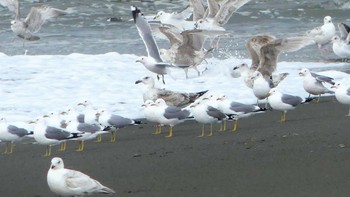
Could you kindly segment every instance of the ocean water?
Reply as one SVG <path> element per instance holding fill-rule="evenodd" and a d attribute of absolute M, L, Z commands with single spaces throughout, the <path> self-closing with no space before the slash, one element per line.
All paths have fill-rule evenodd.
<path fill-rule="evenodd" d="M 4 8 L 0 8 L 1 41 L 0 46 L 0 94 L 1 98 L 0 115 L 7 118 L 11 122 L 21 122 L 30 120 L 53 111 L 63 110 L 68 106 L 75 106 L 79 101 L 90 100 L 97 108 L 108 107 L 115 113 L 133 118 L 142 118 L 143 114 L 140 106 L 143 102 L 142 97 L 142 85 L 134 85 L 135 81 L 147 75 L 155 76 L 135 61 L 138 57 L 146 54 L 144 46 L 131 19 L 130 12 L 130 5 L 135 4 L 147 15 L 155 15 L 159 10 L 176 11 L 187 5 L 187 1 L 174 0 L 142 2 L 138 1 L 97 1 L 48 1 L 44 4 L 63 9 L 70 7 L 77 11 L 72 14 L 52 20 L 43 26 L 42 30 L 37 34 L 41 39 L 35 42 L 24 42 L 13 35 L 10 29 L 10 25 L 13 15 Z M 267 33 L 280 37 L 285 37 L 301 35 L 308 30 L 323 23 L 323 16 L 331 15 L 334 23 L 342 22 L 350 23 L 346 9 L 340 9 L 325 1 L 314 1 L 310 4 L 306 1 L 286 1 L 282 4 L 276 0 L 266 1 L 252 1 L 240 9 L 238 13 L 233 15 L 226 28 L 235 32 L 232 36 L 221 38 L 220 49 L 214 52 L 212 57 L 199 66 L 199 70 L 209 69 L 198 77 L 195 71 L 190 70 L 190 79 L 186 79 L 183 70 L 173 70 L 173 78 L 166 76 L 166 86 L 158 81 L 157 86 L 177 91 L 190 92 L 205 90 L 227 94 L 230 99 L 248 103 L 255 103 L 255 98 L 251 90 L 247 88 L 241 78 L 232 78 L 230 72 L 235 65 L 245 62 L 250 63 L 249 56 L 244 45 L 246 40 L 257 34 Z M 322 54 L 316 46 L 309 46 L 297 52 L 281 54 L 277 72 L 289 72 L 290 76 L 280 84 L 279 89 L 284 92 L 305 97 L 307 93 L 303 90 L 301 79 L 298 75 L 298 70 L 305 67 L 340 80 L 348 78 L 349 63 L 340 62 L 332 52 L 329 44 Z M 27 14 L 31 6 L 41 4 L 26 1 L 21 4 L 22 18 Z M 122 22 L 107 22 L 108 17 L 119 17 Z M 160 48 L 168 46 L 166 42 L 159 40 Z M 23 55 L 26 50 L 28 55 Z"/>

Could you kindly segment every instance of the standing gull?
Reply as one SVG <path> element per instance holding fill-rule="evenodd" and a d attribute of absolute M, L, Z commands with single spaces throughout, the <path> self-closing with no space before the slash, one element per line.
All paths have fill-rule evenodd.
<path fill-rule="evenodd" d="M 208 136 L 212 136 L 213 134 L 213 123 L 217 123 L 227 118 L 227 116 L 219 110 L 218 109 L 208 105 L 203 101 L 202 100 L 198 100 L 196 101 L 190 105 L 191 111 L 194 118 L 197 122 L 202 123 L 202 128 L 201 135 L 197 136 L 199 137 L 203 137 L 204 135 L 204 130 L 205 124 L 210 124 L 210 134 L 209 132 Z"/>
<path fill-rule="evenodd" d="M 95 193 L 110 194 L 115 194 L 115 191 L 103 185 L 98 181 L 93 179 L 87 175 L 79 171 L 64 168 L 64 164 L 62 159 L 58 157 L 54 157 L 51 161 L 51 165 L 49 170 L 47 174 L 47 183 L 51 191 L 56 194 L 60 196 L 83 196 L 90 195 Z"/>
<path fill-rule="evenodd" d="M 187 106 L 206 93 L 208 90 L 192 93 L 185 93 L 170 91 L 171 90 L 160 89 L 155 87 L 155 83 L 153 78 L 149 76 L 147 76 L 139 80 L 136 81 L 135 84 L 143 83 L 145 86 L 143 92 L 143 98 L 144 102 L 148 100 L 156 101 L 158 98 L 162 98 L 167 104 L 168 105 L 170 105 L 182 108 Z"/>
<path fill-rule="evenodd" d="M 324 24 L 311 30 L 306 32 L 306 36 L 307 36 L 314 40 L 320 49 L 322 48 L 322 46 L 330 42 L 332 38 L 336 33 L 335 25 L 333 24 L 332 19 L 330 16 L 326 16 L 325 18 L 324 16 Z"/>
<path fill-rule="evenodd" d="M 333 78 L 317 74 L 313 72 L 309 71 L 309 69 L 305 68 L 299 72 L 300 77 L 301 76 L 303 76 L 303 86 L 305 90 L 305 91 L 309 93 L 309 98 L 311 97 L 311 93 L 313 95 L 317 95 L 319 96 L 317 102 L 319 102 L 321 94 L 327 94 L 325 93 L 333 94 L 334 92 L 326 88 L 323 84 L 323 83 L 327 83 L 333 85 L 334 85 Z"/>
<path fill-rule="evenodd" d="M 34 138 L 38 143 L 43 145 L 47 145 L 47 147 L 46 152 L 44 156 L 50 156 L 51 154 L 51 146 L 54 145 L 59 144 L 68 140 L 80 137 L 80 133 L 73 133 L 63 129 L 50 126 L 47 126 L 45 120 L 43 119 L 38 119 L 34 128 Z"/>
<path fill-rule="evenodd" d="M 9 154 L 13 153 L 14 142 L 17 141 L 19 141 L 25 137 L 25 136 L 33 134 L 33 132 L 31 132 L 23 128 L 20 128 L 16 126 L 7 123 L 7 122 L 5 118 L 1 118 L 0 121 L 0 141 L 5 142 L 6 142 L 4 155 L 5 154 Z"/>
<path fill-rule="evenodd" d="M 252 89 L 254 94 L 257 99 L 257 107 L 259 103 L 259 100 L 266 99 L 268 96 L 271 89 L 275 87 L 274 86 L 272 80 L 268 78 L 264 78 L 264 77 L 259 71 L 255 71 L 253 74 L 252 78 L 253 82 L 253 87 Z M 267 102 L 266 101 L 265 107 L 267 106 Z"/>
<path fill-rule="evenodd" d="M 156 128 L 154 133 L 152 134 L 161 134 L 162 130 L 162 125 L 160 123 L 158 118 L 156 114 L 156 106 L 154 102 L 155 101 L 150 100 L 146 100 L 141 106 L 146 120 L 151 122 L 156 123 L 155 128 Z"/>
<path fill-rule="evenodd" d="M 265 108 L 261 108 L 257 106 L 253 105 L 245 104 L 239 102 L 231 101 L 228 99 L 226 95 L 221 95 L 217 98 L 218 104 L 218 109 L 222 112 L 226 114 L 234 114 L 233 118 L 234 120 L 232 131 L 237 131 L 238 119 L 246 117 L 250 117 L 249 116 L 266 110 Z M 226 129 L 225 127 L 224 130 Z"/>
<path fill-rule="evenodd" d="M 33 41 L 41 39 L 34 34 L 38 32 L 41 28 L 44 23 L 49 19 L 64 15 L 68 13 L 67 11 L 49 7 L 45 5 L 32 7 L 30 11 L 25 19 L 20 19 L 20 7 L 19 0 L 0 0 L 0 4 L 7 7 L 11 12 L 15 12 L 15 20 L 11 21 L 11 28 L 14 33 L 19 37 L 26 40 Z"/>
<path fill-rule="evenodd" d="M 176 65 L 168 63 L 163 62 L 162 58 L 160 56 L 159 50 L 154 38 L 152 34 L 151 28 L 147 21 L 146 21 L 142 15 L 141 11 L 136 7 L 135 6 L 131 6 L 132 13 L 134 21 L 138 30 L 139 34 L 143 41 L 145 45 L 147 52 L 148 56 L 142 56 L 135 62 L 139 62 L 143 64 L 146 68 L 147 69 L 157 74 L 157 78 L 162 77 L 162 80 L 165 85 L 164 76 L 165 74 L 169 74 L 170 72 L 169 68 L 188 68 L 188 65 Z"/>
<path fill-rule="evenodd" d="M 116 131 L 121 128 L 132 125 L 140 124 L 140 121 L 138 121 L 127 118 L 117 115 L 113 114 L 109 111 L 107 109 L 103 109 L 97 114 L 99 117 L 99 122 L 101 126 L 108 127 L 103 130 L 105 130 L 109 129 L 111 133 L 112 136 L 111 137 L 110 142 L 115 142 L 116 140 Z"/>
<path fill-rule="evenodd" d="M 282 111 L 281 118 L 281 122 L 285 122 L 286 120 L 286 115 L 287 111 L 295 109 L 296 106 L 302 103 L 303 99 L 300 97 L 287 94 L 283 94 L 280 92 L 279 92 L 277 88 L 274 88 L 270 90 L 269 94 L 268 101 L 272 109 L 275 110 Z"/>
<path fill-rule="evenodd" d="M 66 131 L 67 130 L 71 132 L 75 132 L 77 133 L 81 132 L 80 136 L 82 136 L 77 139 L 79 141 L 78 148 L 79 149 L 75 150 L 80 152 L 84 150 L 84 145 L 86 140 L 90 140 L 94 139 L 100 135 L 104 133 L 107 133 L 107 131 L 103 131 L 103 129 L 101 126 L 97 125 L 93 125 L 85 123 L 80 123 L 75 120 L 69 120 L 67 123 Z"/>
<path fill-rule="evenodd" d="M 334 54 L 335 54 L 344 60 L 348 58 L 350 58 L 350 32 L 344 41 L 338 36 L 337 35 L 332 38 L 332 47 Z"/>
<path fill-rule="evenodd" d="M 163 99 L 160 98 L 155 101 L 155 107 L 156 105 L 155 114 L 157 115 L 158 121 L 160 124 L 165 125 L 169 125 L 169 134 L 165 137 L 169 138 L 173 136 L 173 128 L 174 126 L 183 122 L 189 117 L 190 113 L 190 111 L 186 109 L 181 109 L 177 107 L 173 106 L 168 106 Z"/>
<path fill-rule="evenodd" d="M 345 84 L 341 82 L 334 83 L 336 84 L 332 86 L 332 88 L 336 88 L 335 92 L 335 96 L 338 102 L 342 104 L 344 104 L 350 106 L 350 87 L 345 85 Z M 350 116 L 350 108 L 349 106 L 349 111 L 347 115 L 345 116 Z"/>

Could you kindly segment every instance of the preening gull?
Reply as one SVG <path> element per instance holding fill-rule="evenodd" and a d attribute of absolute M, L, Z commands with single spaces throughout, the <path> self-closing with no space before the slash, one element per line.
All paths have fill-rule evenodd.
<path fill-rule="evenodd" d="M 51 154 L 51 146 L 54 145 L 59 144 L 68 140 L 76 138 L 79 138 L 81 133 L 73 133 L 63 129 L 50 126 L 47 126 L 45 120 L 41 118 L 36 121 L 34 129 L 34 138 L 36 142 L 43 145 L 47 145 L 47 148 L 44 156 L 50 156 Z"/>
<path fill-rule="evenodd" d="M 326 88 L 323 83 L 327 83 L 331 85 L 334 85 L 333 78 L 326 76 L 320 75 L 310 71 L 307 68 L 303 68 L 299 73 L 300 76 L 303 76 L 303 86 L 305 90 L 305 91 L 309 93 L 309 99 L 311 95 L 318 95 L 319 97 L 317 101 L 318 103 L 320 100 L 321 93 L 322 94 L 327 94 L 325 93 L 333 94 L 334 92 Z"/>
<path fill-rule="evenodd" d="M 64 168 L 64 164 L 62 159 L 58 157 L 54 157 L 51 161 L 51 165 L 48 171 L 47 176 L 47 183 L 51 191 L 56 194 L 60 196 L 83 196 L 90 195 L 95 193 L 110 194 L 115 194 L 115 191 L 107 187 L 102 185 L 101 183 L 85 174 L 79 171 Z"/>
<path fill-rule="evenodd" d="M 233 116 L 234 122 L 233 126 L 232 131 L 237 131 L 238 119 L 248 117 L 251 115 L 262 112 L 266 110 L 265 108 L 261 108 L 257 106 L 238 102 L 232 101 L 229 100 L 226 95 L 219 95 L 217 99 L 218 103 L 218 109 L 225 114 L 234 114 Z M 223 130 L 226 130 L 225 126 Z"/>
<path fill-rule="evenodd" d="M 306 36 L 307 36 L 314 40 L 320 49 L 323 45 L 324 45 L 330 42 L 333 36 L 335 36 L 336 32 L 336 30 L 335 26 L 332 21 L 332 19 L 330 16 L 326 16 L 325 18 L 324 16 L 324 24 L 311 30 L 306 32 Z"/>
<path fill-rule="evenodd" d="M 44 5 L 32 7 L 30 11 L 25 19 L 20 19 L 20 7 L 19 0 L 0 0 L 0 4 L 7 7 L 11 12 L 15 12 L 15 20 L 11 21 L 11 29 L 17 36 L 26 40 L 33 41 L 41 39 L 33 34 L 36 33 L 40 30 L 42 26 L 48 19 L 68 14 L 67 10 L 62 10 L 54 8 L 49 7 Z"/>
<path fill-rule="evenodd" d="M 206 136 L 212 136 L 213 134 L 213 123 L 217 123 L 220 122 L 225 119 L 229 117 L 223 113 L 219 110 L 218 109 L 206 104 L 205 101 L 199 100 L 198 100 L 196 101 L 190 105 L 191 112 L 194 118 L 197 122 L 202 123 L 202 129 L 201 133 L 202 134 L 197 137 L 203 137 L 204 135 L 205 130 L 204 128 L 205 124 L 210 124 L 210 133 Z"/>
<path fill-rule="evenodd" d="M 162 98 L 156 100 L 154 104 L 155 104 L 156 108 L 155 109 L 155 114 L 157 118 L 159 123 L 163 125 L 169 125 L 169 134 L 165 137 L 169 138 L 173 136 L 173 128 L 174 126 L 183 122 L 189 117 L 190 113 L 190 111 L 186 109 L 181 109 L 177 107 L 173 106 L 168 106 Z"/>
<path fill-rule="evenodd" d="M 344 41 L 338 36 L 337 35 L 332 38 L 332 47 L 334 54 L 335 54 L 341 58 L 346 59 L 346 58 L 350 58 L 350 32 Z"/>
<path fill-rule="evenodd" d="M 208 90 L 198 92 L 194 93 L 185 93 L 170 91 L 171 90 L 160 89 L 155 87 L 155 83 L 153 78 L 149 76 L 147 76 L 139 80 L 136 81 L 135 84 L 143 83 L 145 86 L 143 92 L 143 98 L 144 102 L 148 100 L 156 101 L 158 98 L 162 98 L 168 104 L 166 105 L 170 105 L 182 108 L 187 106 L 192 103 L 198 98 L 205 94 Z"/>
<path fill-rule="evenodd" d="M 345 85 L 343 82 L 336 82 L 332 87 L 332 88 L 336 88 L 335 92 L 335 96 L 338 102 L 342 104 L 350 106 L 350 91 L 350 87 Z M 350 107 L 349 108 L 349 114 L 348 112 L 347 116 L 350 116 Z"/>
<path fill-rule="evenodd" d="M 292 95 L 286 94 L 281 93 L 277 88 L 272 88 L 269 93 L 268 101 L 272 109 L 275 110 L 282 111 L 281 118 L 281 122 L 285 122 L 286 120 L 286 115 L 287 111 L 295 109 L 296 106 L 302 103 L 303 99 L 301 97 Z"/>
<path fill-rule="evenodd" d="M 141 123 L 142 122 L 131 119 L 117 115 L 113 114 L 108 110 L 107 109 L 103 109 L 97 114 L 99 117 L 99 122 L 101 126 L 107 127 L 103 130 L 109 130 L 110 133 L 111 131 L 111 135 L 112 135 L 110 140 L 111 142 L 115 142 L 116 140 L 116 131 L 121 128 L 123 128 L 127 126 L 141 124 Z"/>
<path fill-rule="evenodd" d="M 136 61 L 142 63 L 148 70 L 157 74 L 158 80 L 160 75 L 162 78 L 163 83 L 165 84 L 164 77 L 165 74 L 169 74 L 170 72 L 169 68 L 188 68 L 188 65 L 177 65 L 169 63 L 163 62 L 162 58 L 160 56 L 159 50 L 152 33 L 151 28 L 147 21 L 146 21 L 142 15 L 141 11 L 136 7 L 135 6 L 131 6 L 132 13 L 134 21 L 138 30 L 139 34 L 143 41 L 145 45 L 147 52 L 148 56 L 142 56 Z"/>
<path fill-rule="evenodd" d="M 14 125 L 7 123 L 6 119 L 5 118 L 1 118 L 0 121 L 0 141 L 5 142 L 6 142 L 4 155 L 5 154 L 9 154 L 13 153 L 14 142 L 16 141 L 20 141 L 22 139 L 26 136 L 33 134 L 33 132 L 31 131 L 29 131 L 23 128 L 20 128 Z"/>

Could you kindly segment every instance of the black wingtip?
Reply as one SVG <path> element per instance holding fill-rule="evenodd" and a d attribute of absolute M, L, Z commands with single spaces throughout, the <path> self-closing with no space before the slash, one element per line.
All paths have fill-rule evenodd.
<path fill-rule="evenodd" d="M 136 19 L 139 13 L 141 13 L 141 12 L 136 6 L 132 5 L 131 8 L 132 14 L 134 21 L 135 23 L 136 21 Z"/>
<path fill-rule="evenodd" d="M 301 103 L 308 103 L 314 100 L 316 100 L 316 97 L 309 97 L 304 99 L 306 100 L 305 101 Z"/>
<path fill-rule="evenodd" d="M 142 121 L 138 120 L 134 120 L 134 124 L 137 125 L 144 124 Z"/>

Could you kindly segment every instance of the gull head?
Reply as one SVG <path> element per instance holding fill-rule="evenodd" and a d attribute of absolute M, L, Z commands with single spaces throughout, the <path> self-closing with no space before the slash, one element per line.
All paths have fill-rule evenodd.
<path fill-rule="evenodd" d="M 153 87 L 154 83 L 154 79 L 152 77 L 148 76 L 144 77 L 142 79 L 135 81 L 135 85 L 136 84 L 142 83 L 148 85 L 152 85 Z"/>
<path fill-rule="evenodd" d="M 324 24 L 332 23 L 332 21 L 331 16 L 328 16 L 324 17 Z"/>
<path fill-rule="evenodd" d="M 56 170 L 57 169 L 62 169 L 64 168 L 64 164 L 62 158 L 56 157 L 55 157 L 51 160 L 51 164 L 50 169 Z"/>
<path fill-rule="evenodd" d="M 306 76 L 306 75 L 310 74 L 310 73 L 309 69 L 305 68 L 301 69 L 299 72 L 299 76 Z"/>
<path fill-rule="evenodd" d="M 331 86 L 331 88 L 335 88 L 336 89 L 343 86 L 344 85 L 340 82 L 339 82 L 335 83 L 335 84 Z"/>
<path fill-rule="evenodd" d="M 334 43 L 342 41 L 341 40 L 339 36 L 335 35 L 336 36 L 333 36 L 331 40 L 333 44 Z"/>
<path fill-rule="evenodd" d="M 147 100 L 140 106 L 144 109 L 152 105 L 153 104 L 155 103 L 151 100 Z"/>
<path fill-rule="evenodd" d="M 18 22 L 16 20 L 12 20 L 11 23 L 11 25 L 14 25 Z"/>
<path fill-rule="evenodd" d="M 161 98 L 158 99 L 154 102 L 156 106 L 167 106 L 166 102 Z"/>
<path fill-rule="evenodd" d="M 254 72 L 251 76 L 251 80 L 255 80 L 256 79 L 262 77 L 262 74 L 258 71 L 254 71 Z"/>
<path fill-rule="evenodd" d="M 280 94 L 280 93 L 277 88 L 273 88 L 269 91 L 268 96 L 268 97 L 272 95 Z"/>
<path fill-rule="evenodd" d="M 149 65 L 154 64 L 157 62 L 151 57 L 141 56 L 140 58 L 135 61 L 141 63 L 144 65 Z"/>

